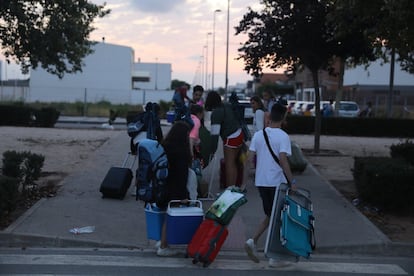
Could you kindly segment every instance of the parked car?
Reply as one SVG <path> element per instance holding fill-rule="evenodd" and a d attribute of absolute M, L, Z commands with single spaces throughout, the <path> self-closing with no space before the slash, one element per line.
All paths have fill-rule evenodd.
<path fill-rule="evenodd" d="M 291 111 L 291 114 L 294 115 L 303 115 L 303 105 L 306 103 L 303 101 L 296 101 Z"/>
<path fill-rule="evenodd" d="M 303 115 L 308 116 L 315 116 L 314 110 L 314 106 L 315 106 L 314 102 L 305 102 L 302 107 L 302 109 Z"/>
<path fill-rule="evenodd" d="M 330 104 L 330 102 L 328 101 L 320 101 L 320 109 L 321 113 L 322 111 L 326 105 Z M 310 111 L 311 111 L 311 115 L 314 116 L 315 116 L 315 112 L 316 106 L 314 105 Z"/>
<path fill-rule="evenodd" d="M 239 100 L 239 104 L 244 107 L 244 118 L 246 123 L 248 124 L 252 124 L 253 122 L 254 112 L 253 114 L 253 109 L 250 103 L 250 100 Z"/>
<path fill-rule="evenodd" d="M 339 105 L 335 102 L 334 105 L 334 109 L 336 110 L 339 117 L 358 117 L 359 112 L 360 114 L 360 109 L 357 103 L 352 101 L 341 101 L 340 100 Z"/>

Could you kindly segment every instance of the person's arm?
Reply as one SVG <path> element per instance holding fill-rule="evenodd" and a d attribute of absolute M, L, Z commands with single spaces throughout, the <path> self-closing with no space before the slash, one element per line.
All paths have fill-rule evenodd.
<path fill-rule="evenodd" d="M 211 138 L 211 143 L 212 149 L 215 154 L 216 151 L 218 146 L 218 142 L 221 126 L 220 124 L 214 124 L 212 125 L 211 126 L 211 132 L 210 130 Z"/>
<path fill-rule="evenodd" d="M 224 119 L 223 120 L 224 114 L 224 108 L 217 108 L 212 111 L 211 116 L 211 128 L 210 132 L 211 138 L 211 144 L 213 152 L 215 153 L 217 149 L 218 145 L 218 141 L 220 134 L 221 128 L 221 124 Z"/>
<path fill-rule="evenodd" d="M 263 110 L 256 110 L 256 125 L 257 131 L 263 129 L 265 125 L 264 123 L 265 119 L 265 114 Z"/>
<path fill-rule="evenodd" d="M 279 157 L 280 166 L 281 166 L 285 174 L 288 179 L 287 179 L 291 185 L 293 189 L 296 189 L 296 181 L 293 177 L 288 160 L 287 155 L 285 152 L 280 152 Z"/>

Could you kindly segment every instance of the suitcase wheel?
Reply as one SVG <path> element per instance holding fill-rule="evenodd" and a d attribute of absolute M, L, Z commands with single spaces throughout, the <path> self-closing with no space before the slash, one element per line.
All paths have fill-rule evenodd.
<path fill-rule="evenodd" d="M 204 263 L 203 264 L 204 269 L 205 268 L 209 266 L 210 264 L 210 262 L 206 262 Z"/>
<path fill-rule="evenodd" d="M 193 259 L 192 262 L 194 264 L 196 264 L 198 261 L 195 259 Z"/>

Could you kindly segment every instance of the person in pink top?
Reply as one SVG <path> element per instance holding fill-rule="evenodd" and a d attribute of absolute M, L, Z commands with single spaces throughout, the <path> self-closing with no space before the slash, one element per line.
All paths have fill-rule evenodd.
<path fill-rule="evenodd" d="M 204 88 L 200 85 L 195 85 L 193 88 L 192 101 L 190 101 L 194 104 L 201 105 L 199 106 L 204 106 L 204 102 L 203 98 Z"/>
<path fill-rule="evenodd" d="M 194 123 L 194 125 L 189 134 L 191 151 L 193 158 L 197 158 L 197 154 L 199 151 L 200 140 L 199 135 L 199 130 L 201 126 L 204 115 L 204 111 L 203 107 L 197 104 L 192 104 L 190 108 L 191 117 Z"/>

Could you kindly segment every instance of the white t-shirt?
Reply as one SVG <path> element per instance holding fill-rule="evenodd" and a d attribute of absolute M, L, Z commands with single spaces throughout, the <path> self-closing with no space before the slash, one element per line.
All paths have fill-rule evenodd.
<path fill-rule="evenodd" d="M 253 136 L 248 150 L 255 152 L 257 157 L 256 165 L 255 182 L 255 186 L 276 187 L 283 183 L 288 183 L 279 164 L 276 163 L 271 154 L 267 145 L 262 131 L 257 131 Z M 291 143 L 288 134 L 280 128 L 274 128 L 266 127 L 265 130 L 268 135 L 270 144 L 275 154 L 279 158 L 280 151 L 286 153 L 288 156 L 291 155 Z"/>
<path fill-rule="evenodd" d="M 264 118 L 265 114 L 263 110 L 259 109 L 257 109 L 254 114 L 253 121 L 253 133 L 254 133 L 258 131 L 263 129 L 264 127 Z"/>

